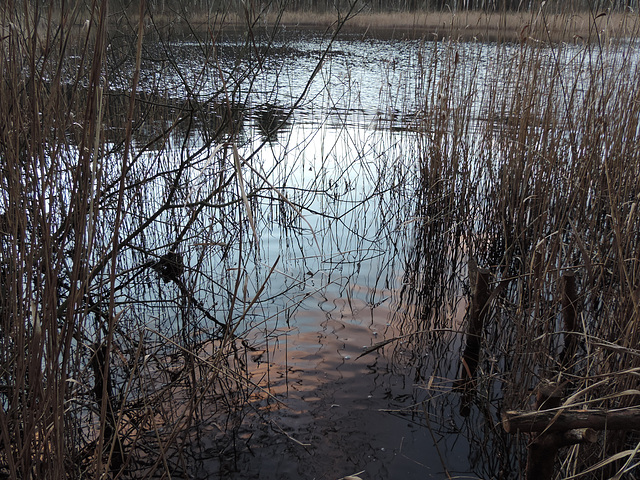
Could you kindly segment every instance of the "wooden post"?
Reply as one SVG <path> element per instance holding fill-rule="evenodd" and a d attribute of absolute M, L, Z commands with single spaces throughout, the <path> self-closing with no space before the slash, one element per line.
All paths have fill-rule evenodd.
<path fill-rule="evenodd" d="M 561 300 L 562 308 L 562 312 L 565 334 L 563 351 L 560 355 L 560 364 L 563 369 L 571 368 L 576 352 L 577 339 L 575 334 L 578 330 L 577 313 L 577 295 L 575 277 L 574 272 L 565 272 L 562 277 L 562 296 Z"/>
<path fill-rule="evenodd" d="M 640 424 L 640 409 L 633 412 L 607 412 L 591 410 L 561 409 L 561 401 L 568 382 L 561 384 L 546 382 L 540 384 L 537 389 L 535 412 L 509 411 L 502 414 L 502 425 L 507 433 L 521 432 L 531 434 L 531 440 L 528 446 L 528 452 L 525 479 L 530 480 L 549 480 L 553 479 L 555 462 L 558 450 L 563 447 L 581 443 L 594 443 L 597 439 L 596 430 L 621 428 L 628 429 Z M 562 276 L 560 290 L 565 337 L 564 346 L 559 358 L 558 364 L 562 370 L 570 369 L 575 361 L 578 326 L 576 281 L 573 272 L 567 272 Z"/>
<path fill-rule="evenodd" d="M 98 408 L 98 412 L 101 411 L 103 403 L 103 392 L 106 380 L 107 405 L 105 422 L 103 426 L 103 434 L 104 438 L 105 452 L 109 452 L 113 444 L 113 454 L 111 458 L 111 469 L 116 472 L 121 469 L 124 459 L 124 447 L 117 432 L 117 419 L 113 403 L 111 370 L 108 365 L 107 348 L 106 344 L 94 344 L 94 351 L 91 361 L 95 377 L 94 394 Z M 106 370 L 106 379 L 103 377 Z"/>
<path fill-rule="evenodd" d="M 519 431 L 533 434 L 531 441 L 528 446 L 528 452 L 525 479 L 530 480 L 549 480 L 553 478 L 555 461 L 558 450 L 563 447 L 579 443 L 594 443 L 597 439 L 596 431 L 583 424 L 568 424 L 557 421 L 563 413 L 558 411 L 565 386 L 547 382 L 538 386 L 536 397 L 536 409 L 546 411 L 524 412 L 506 412 L 503 416 L 503 426 L 508 433 Z M 523 416 L 527 421 L 522 421 Z"/>
<path fill-rule="evenodd" d="M 566 439 L 563 432 L 550 431 L 545 431 L 533 437 L 528 447 L 528 453 L 526 469 L 526 480 L 551 480 L 553 477 L 555 462 L 558 449 L 567 444 L 566 442 L 577 435 L 572 434 Z M 538 387 L 536 398 L 536 410 L 544 409 L 555 409 L 560 407 L 564 388 L 562 385 L 546 382 Z"/>
<path fill-rule="evenodd" d="M 480 268 L 478 270 L 475 285 L 475 289 L 472 300 L 471 313 L 467 330 L 466 345 L 462 359 L 462 366 L 460 374 L 460 379 L 463 384 L 475 378 L 475 374 L 478 367 L 484 322 L 487 315 L 486 305 L 490 296 L 489 287 L 489 283 L 490 273 L 488 269 Z"/>
<path fill-rule="evenodd" d="M 519 431 L 524 433 L 543 432 L 561 432 L 575 429 L 588 428 L 596 430 L 640 430 L 640 408 L 631 408 L 625 410 L 613 411 L 578 409 L 570 409 L 532 412 L 528 411 L 507 411 L 502 414 L 502 425 L 507 433 L 515 433 Z"/>
<path fill-rule="evenodd" d="M 464 393 L 463 402 L 459 413 L 466 417 L 469 413 L 469 407 L 473 394 L 473 389 L 475 376 L 479 362 L 483 331 L 485 320 L 488 314 L 487 304 L 490 297 L 489 285 L 490 275 L 490 271 L 485 268 L 479 268 L 477 272 L 472 299 L 469 320 L 466 337 L 466 344 L 459 369 L 459 374 L 458 379 L 455 383 L 454 389 Z"/>

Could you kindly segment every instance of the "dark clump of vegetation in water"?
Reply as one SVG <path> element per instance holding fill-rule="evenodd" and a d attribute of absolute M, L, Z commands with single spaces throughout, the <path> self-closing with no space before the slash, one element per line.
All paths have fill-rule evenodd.
<path fill-rule="evenodd" d="M 208 29 L 195 31 L 185 10 L 156 16 L 157 5 L 140 2 L 138 11 L 118 2 L 96 1 L 88 7 L 62 5 L 50 8 L 25 0 L 0 6 L 0 163 L 2 168 L 0 214 L 0 475 L 12 478 L 148 478 L 188 475 L 192 443 L 214 430 L 226 445 L 235 445 L 251 397 L 259 387 L 249 378 L 247 358 L 255 348 L 246 337 L 246 320 L 263 302 L 262 296 L 278 262 L 270 264 L 260 282 L 251 277 L 249 266 L 260 262 L 259 202 L 277 204 L 293 231 L 302 229 L 301 210 L 312 208 L 311 196 L 286 196 L 286 180 L 275 186 L 251 160 L 286 129 L 328 56 L 333 38 L 364 4 L 347 4 L 340 11 L 301 96 L 285 101 L 275 97 L 253 108 L 247 90 L 255 89 L 270 50 L 256 44 L 260 32 L 269 44 L 278 35 L 278 23 L 261 24 L 267 14 L 248 3 L 234 24 L 244 35 L 233 51 L 219 45 L 230 12 L 202 8 L 199 19 Z M 532 391 L 545 380 L 563 384 L 562 407 L 630 410 L 638 406 L 640 283 L 640 75 L 634 41 L 606 37 L 605 17 L 592 10 L 585 36 L 550 47 L 544 5 L 536 5 L 515 44 L 497 43 L 480 56 L 458 41 L 454 29 L 447 41 L 425 43 L 416 62 L 415 104 L 398 105 L 417 148 L 408 171 L 413 172 L 411 218 L 400 226 L 412 234 L 394 319 L 402 334 L 364 353 L 385 349 L 395 368 L 411 368 L 424 397 L 417 410 L 432 433 L 445 434 L 448 408 L 456 405 L 485 426 L 460 432 L 470 437 L 475 470 L 483 477 L 518 478 L 525 469 L 527 434 L 509 435 L 498 424 L 503 411 L 532 409 Z M 594 444 L 566 447 L 555 464 L 559 477 L 621 478 L 637 464 L 637 435 L 622 431 L 600 436 Z M 455 324 L 453 316 L 471 297 L 478 267 L 490 277 L 481 342 L 474 342 L 473 388 L 465 391 L 458 381 L 464 323 Z M 262 139 L 247 155 L 247 124 L 254 121 Z M 625 18 L 626 37 L 637 38 L 637 20 Z M 189 53 L 175 38 L 190 40 Z"/>

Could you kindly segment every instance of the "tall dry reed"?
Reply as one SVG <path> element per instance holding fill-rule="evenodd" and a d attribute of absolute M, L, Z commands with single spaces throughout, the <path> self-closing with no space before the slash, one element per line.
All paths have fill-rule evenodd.
<path fill-rule="evenodd" d="M 259 177 L 255 184 L 243 179 L 249 167 L 238 154 L 247 109 L 246 96 L 238 85 L 258 74 L 262 58 L 251 40 L 261 12 L 245 11 L 245 42 L 238 45 L 236 65 L 229 71 L 221 67 L 215 46 L 223 13 L 209 12 L 207 31 L 195 32 L 180 11 L 174 19 L 181 31 L 143 0 L 134 14 L 118 3 L 101 0 L 86 5 L 45 8 L 41 2 L 9 2 L 0 7 L 0 71 L 2 75 L 0 102 L 0 161 L 2 165 L 2 197 L 0 201 L 0 470 L 11 478 L 67 478 L 148 477 L 186 474 L 190 446 L 204 430 L 213 428 L 230 444 L 234 444 L 248 396 L 257 388 L 246 378 L 246 354 L 252 349 L 242 337 L 244 320 L 260 297 L 264 284 L 251 293 L 247 267 L 259 248 L 250 238 L 252 205 L 260 189 L 271 189 Z M 176 50 L 171 39 L 189 33 L 197 69 L 185 70 L 183 52 Z"/>
<path fill-rule="evenodd" d="M 591 37 L 564 44 L 522 37 L 519 43 L 488 44 L 472 50 L 457 41 L 427 44 L 418 67 L 422 73 L 417 88 L 425 104 L 418 108 L 421 148 L 415 250 L 415 260 L 409 263 L 407 288 L 417 293 L 417 298 L 404 297 L 418 306 L 419 331 L 432 332 L 415 337 L 416 354 L 427 349 L 441 353 L 415 359 L 433 396 L 442 399 L 442 388 L 457 375 L 456 365 L 443 359 L 462 346 L 451 334 L 451 314 L 477 265 L 491 269 L 493 295 L 490 318 L 485 328 L 476 404 L 488 427 L 473 441 L 483 461 L 477 467 L 486 475 L 520 475 L 524 468 L 523 443 L 495 429 L 501 409 L 530 409 L 532 392 L 542 380 L 566 382 L 568 406 L 611 409 L 638 407 L 637 389 L 640 256 L 638 231 L 640 112 L 638 92 L 637 22 L 630 30 L 630 38 L 609 38 L 596 25 L 596 14 Z M 612 461 L 615 453 L 636 447 L 637 437 L 603 433 L 596 447 L 574 447 L 563 456 L 558 475 L 565 478 L 611 457 L 611 463 L 590 473 L 595 478 L 606 478 L 638 462 L 630 452 L 621 463 Z M 569 273 L 576 277 L 576 324 L 571 332 L 563 322 L 562 285 Z M 436 399 L 429 406 L 429 415 L 447 417 Z M 574 338 L 575 350 L 568 359 L 562 356 L 568 338 Z"/>

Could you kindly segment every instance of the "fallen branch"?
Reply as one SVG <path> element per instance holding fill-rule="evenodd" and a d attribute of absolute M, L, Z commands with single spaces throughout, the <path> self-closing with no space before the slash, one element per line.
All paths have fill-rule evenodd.
<path fill-rule="evenodd" d="M 566 431 L 575 429 L 590 428 L 596 430 L 633 430 L 640 429 L 640 409 L 631 409 L 616 411 L 574 409 L 560 410 L 548 410 L 528 412 L 522 411 L 507 411 L 502 414 L 502 425 L 507 433 L 523 432 Z"/>

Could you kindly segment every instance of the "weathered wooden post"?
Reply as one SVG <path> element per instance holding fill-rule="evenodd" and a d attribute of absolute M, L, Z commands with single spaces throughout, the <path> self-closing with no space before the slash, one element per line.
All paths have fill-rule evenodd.
<path fill-rule="evenodd" d="M 466 345 L 462 359 L 462 366 L 460 374 L 460 382 L 463 384 L 473 380 L 478 366 L 482 339 L 482 333 L 484 326 L 484 321 L 487 315 L 486 305 L 490 296 L 489 283 L 490 273 L 488 269 L 480 268 L 477 273 L 474 292 L 472 299 L 471 311 L 466 338 Z"/>
<path fill-rule="evenodd" d="M 568 271 L 563 274 L 562 279 L 562 288 L 561 297 L 562 315 L 565 333 L 564 340 L 564 347 L 560 357 L 560 364 L 563 370 L 570 368 L 574 360 L 576 352 L 577 339 L 575 334 L 578 330 L 577 313 L 577 295 L 575 277 L 573 272 Z"/>
<path fill-rule="evenodd" d="M 515 433 L 519 431 L 523 433 L 548 432 L 565 432 L 571 430 L 578 430 L 586 428 L 594 430 L 620 431 L 629 430 L 640 430 L 640 408 L 631 408 L 624 410 L 616 410 L 612 411 L 589 409 L 574 409 L 568 408 L 559 410 L 521 411 L 512 410 L 502 413 L 502 425 L 507 433 Z"/>
<path fill-rule="evenodd" d="M 563 431 L 543 431 L 534 435 L 528 446 L 528 452 L 526 470 L 526 480 L 549 480 L 553 478 L 555 462 L 558 450 L 562 447 L 578 443 L 595 442 L 597 438 L 596 432 L 589 428 L 582 428 Z M 553 410 L 560 407 L 565 386 L 554 383 L 546 382 L 538 386 L 535 406 L 536 410 Z M 547 425 L 547 427 L 553 422 L 553 418 Z"/>
<path fill-rule="evenodd" d="M 94 351 L 90 362 L 94 371 L 95 382 L 93 391 L 98 408 L 97 411 L 100 412 L 103 406 L 103 394 L 105 387 L 107 395 L 106 415 L 104 425 L 102 424 L 105 449 L 105 451 L 109 451 L 113 446 L 113 453 L 111 459 L 111 467 L 113 471 L 119 471 L 124 461 L 124 447 L 118 434 L 117 429 L 117 418 L 113 403 L 111 371 L 108 364 L 107 347 L 105 344 L 94 344 Z M 101 455 L 102 451 L 97 453 Z"/>
<path fill-rule="evenodd" d="M 627 431 L 640 429 L 640 408 L 633 408 L 615 411 L 559 408 L 535 411 L 505 411 L 502 416 L 502 425 L 506 432 L 513 434 L 519 432 L 535 435 L 529 445 L 526 475 L 526 480 L 545 480 L 553 478 L 553 467 L 558 450 L 563 447 L 581 443 L 595 443 L 597 439 L 597 431 Z M 557 400 L 543 402 L 542 407 L 557 404 Z"/>
<path fill-rule="evenodd" d="M 526 468 L 526 479 L 551 479 L 553 475 L 556 452 L 552 441 L 548 434 L 544 433 L 534 436 L 531 440 L 528 446 L 528 452 Z M 545 382 L 539 385 L 536 394 L 535 410 L 558 408 L 561 404 L 562 396 L 562 387 L 555 384 Z"/>
<path fill-rule="evenodd" d="M 469 403 L 471 399 L 475 376 L 480 358 L 480 353 L 482 341 L 482 336 L 485 320 L 488 314 L 487 304 L 490 297 L 489 283 L 490 277 L 490 271 L 485 268 L 479 268 L 477 271 L 471 305 L 469 321 L 467 328 L 465 349 L 461 361 L 458 378 L 456 382 L 455 389 L 464 392 L 463 404 L 460 411 L 463 416 L 469 415 Z"/>
<path fill-rule="evenodd" d="M 544 381 L 537 387 L 535 408 L 534 412 L 510 411 L 504 412 L 502 416 L 503 427 L 507 433 L 520 432 L 530 434 L 531 438 L 528 448 L 526 480 L 552 480 L 556 457 L 560 448 L 581 443 L 594 443 L 597 439 L 596 429 L 607 428 L 607 425 L 593 420 L 598 416 L 593 416 L 591 411 L 561 409 L 562 399 L 567 383 L 560 384 Z M 574 332 L 578 332 L 577 317 L 577 296 L 574 272 L 565 272 L 560 283 L 561 311 L 565 331 L 564 346 L 559 358 L 560 370 L 566 370 L 572 366 L 575 360 L 577 338 Z"/>

